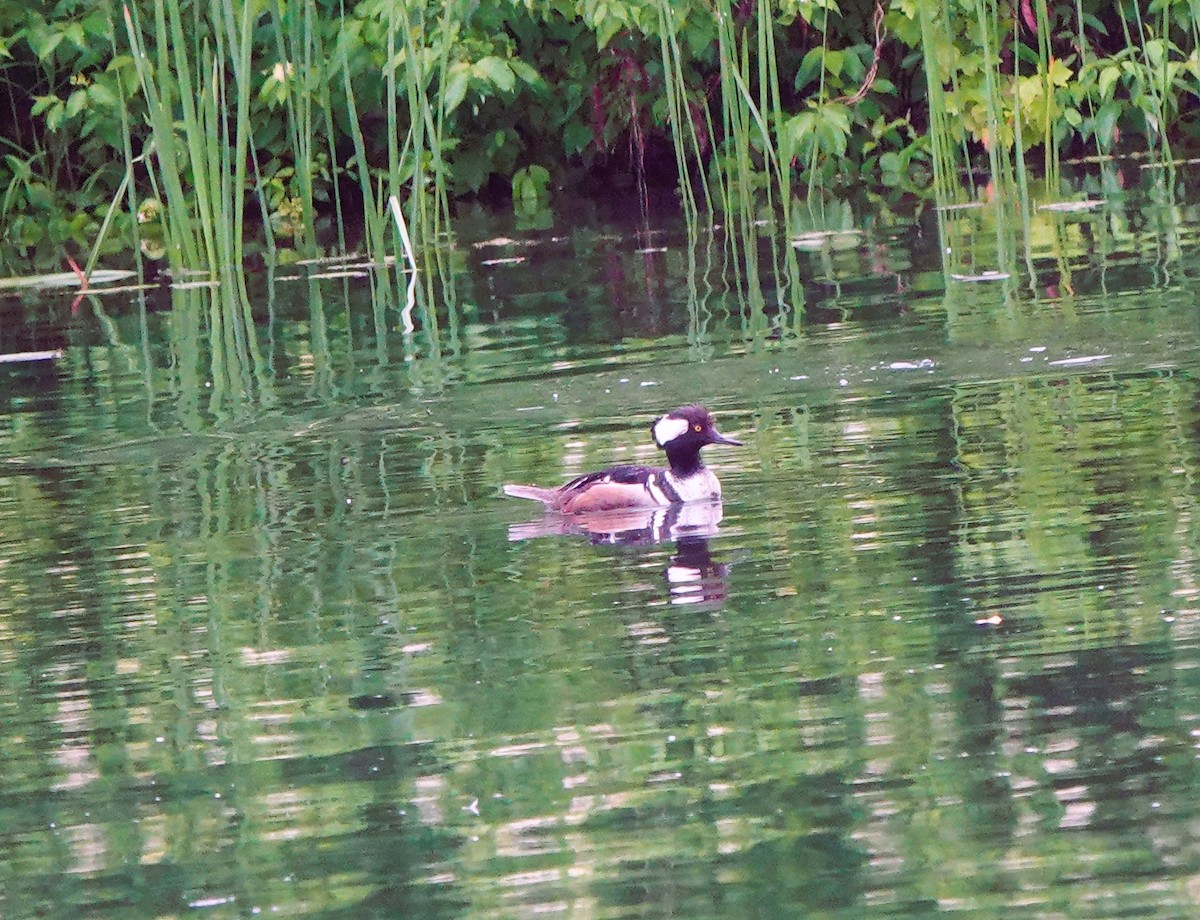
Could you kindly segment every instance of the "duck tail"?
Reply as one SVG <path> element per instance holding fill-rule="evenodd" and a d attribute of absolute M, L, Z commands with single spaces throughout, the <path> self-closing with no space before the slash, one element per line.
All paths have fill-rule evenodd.
<path fill-rule="evenodd" d="M 539 501 L 548 507 L 553 507 L 557 505 L 559 498 L 558 491 L 554 489 L 527 485 L 511 484 L 505 484 L 502 491 L 509 496 Z"/>

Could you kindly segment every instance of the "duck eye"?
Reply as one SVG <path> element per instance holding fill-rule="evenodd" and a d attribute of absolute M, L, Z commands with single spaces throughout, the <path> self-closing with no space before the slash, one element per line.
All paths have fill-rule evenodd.
<path fill-rule="evenodd" d="M 696 424 L 693 426 L 695 432 L 700 432 L 703 430 L 703 426 L 700 424 Z"/>

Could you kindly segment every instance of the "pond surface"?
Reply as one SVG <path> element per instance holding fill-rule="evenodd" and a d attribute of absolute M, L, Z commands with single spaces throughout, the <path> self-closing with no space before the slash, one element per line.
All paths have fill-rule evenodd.
<path fill-rule="evenodd" d="M 0 913 L 5 917 L 739 917 L 1196 917 L 1200 899 L 1200 208 L 1152 190 L 1076 210 L 1034 212 L 1028 246 L 1008 255 L 987 211 L 807 215 L 780 238 L 693 232 L 669 217 L 634 223 L 552 220 L 536 230 L 480 215 L 464 217 L 453 253 L 422 275 L 413 310 L 373 275 L 305 266 L 249 278 L 253 331 L 220 318 L 220 295 L 205 289 L 0 301 L 0 352 L 62 349 L 58 361 L 0 364 Z M 663 410 L 702 401 L 745 447 L 706 450 L 726 492 L 719 525 L 681 536 L 662 520 L 568 529 L 499 491 L 504 482 L 552 484 L 613 462 L 655 462 L 648 426 Z"/>

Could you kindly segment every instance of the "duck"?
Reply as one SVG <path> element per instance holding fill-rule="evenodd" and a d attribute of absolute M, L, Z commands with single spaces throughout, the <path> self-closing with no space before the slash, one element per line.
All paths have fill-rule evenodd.
<path fill-rule="evenodd" d="M 704 465 L 699 451 L 710 444 L 742 446 L 742 442 L 718 431 L 711 413 L 702 405 L 694 404 L 677 408 L 655 419 L 651 426 L 651 434 L 656 445 L 666 453 L 669 466 L 618 465 L 578 477 L 556 488 L 511 484 L 503 485 L 505 495 L 541 502 L 547 511 L 568 515 L 615 511 L 622 509 L 659 508 L 699 501 L 721 501 L 721 485 L 716 475 Z"/>

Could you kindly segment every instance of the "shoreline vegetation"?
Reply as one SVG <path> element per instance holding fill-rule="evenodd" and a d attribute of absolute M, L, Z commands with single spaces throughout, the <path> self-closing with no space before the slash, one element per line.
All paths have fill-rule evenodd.
<path fill-rule="evenodd" d="M 912 195 L 945 207 L 998 199 L 1015 225 L 1028 227 L 1036 186 L 1055 196 L 1062 162 L 1136 155 L 1168 172 L 1200 132 L 1200 9 L 1194 1 L 1124 2 L 1021 0 L 731 2 L 727 0 L 503 0 L 494 3 L 292 0 L 24 3 L 0 0 L 0 266 L 6 272 L 73 267 L 85 285 L 101 257 L 165 260 L 174 275 L 199 272 L 238 288 L 247 245 L 271 259 L 309 257 L 359 246 L 379 265 L 404 256 L 400 227 L 406 224 L 418 252 L 445 238 L 455 203 L 479 199 L 534 214 L 562 196 L 621 198 L 646 208 L 651 197 L 672 194 L 689 220 L 747 227 L 775 219 L 790 233 L 792 207 L 824 194 L 866 193 L 888 204 Z"/>

